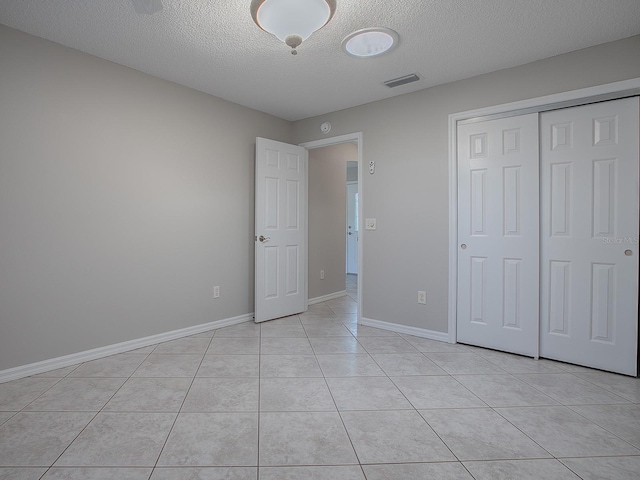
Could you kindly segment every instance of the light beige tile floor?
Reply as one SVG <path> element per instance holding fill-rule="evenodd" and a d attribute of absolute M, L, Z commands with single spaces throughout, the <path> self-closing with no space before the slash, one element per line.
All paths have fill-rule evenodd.
<path fill-rule="evenodd" d="M 260 325 L 244 323 L 0 385 L 0 480 L 63 479 L 122 480 L 282 480 L 511 479 L 640 479 L 640 380 L 545 360 L 540 361 L 463 345 L 452 345 L 357 325 L 355 310 L 357 291 L 353 275 L 347 279 L 347 296 L 311 307 L 306 313 Z"/>

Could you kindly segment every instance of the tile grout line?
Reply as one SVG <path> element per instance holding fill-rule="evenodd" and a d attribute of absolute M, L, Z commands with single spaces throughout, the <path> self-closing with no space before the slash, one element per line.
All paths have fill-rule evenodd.
<path fill-rule="evenodd" d="M 412 407 L 413 409 L 426 424 L 442 443 L 450 452 L 459 464 L 461 461 L 457 455 L 453 451 L 440 435 L 427 420 L 407 397 L 397 385 L 390 376 L 387 375 L 387 377 L 403 396 Z M 378 364 L 385 374 L 384 369 Z M 374 362 L 379 363 L 373 357 Z M 451 375 L 447 372 L 447 376 L 451 377 Z"/>
<path fill-rule="evenodd" d="M 366 480 L 366 475 L 361 461 L 350 434 L 343 419 L 342 414 L 338 406 L 333 393 L 328 383 L 327 378 L 324 371 L 321 366 L 316 353 L 314 349 L 314 357 L 319 367 L 325 384 L 334 404 L 337 413 L 344 430 L 346 434 L 359 466 L 362 473 Z M 355 337 L 352 332 L 352 336 Z M 357 337 L 356 340 L 357 343 Z"/>
<path fill-rule="evenodd" d="M 215 335 L 217 329 L 213 329 L 214 333 L 209 340 L 207 347 L 204 351 L 197 368 L 195 370 L 189 386 L 186 390 L 185 395 L 177 411 L 174 419 L 161 448 L 160 449 L 158 455 L 154 464 L 152 467 L 151 472 L 149 478 L 149 480 L 158 466 L 158 463 L 161 456 L 165 449 L 171 434 L 179 417 L 185 402 L 196 378 L 203 361 Z"/>
<path fill-rule="evenodd" d="M 91 362 L 91 361 L 80 364 L 70 372 L 64 378 L 127 378 L 114 393 L 109 398 L 103 405 L 91 418 L 87 423 L 56 458 L 43 474 L 40 478 L 42 478 L 53 468 L 55 464 L 88 427 L 103 410 L 110 401 L 133 375 L 144 361 L 145 361 L 151 353 L 150 351 L 133 371 L 128 377 L 68 377 L 70 374 L 82 365 Z"/>
<path fill-rule="evenodd" d="M 573 394 L 568 397 L 570 401 L 560 401 L 518 377 L 508 369 L 503 369 L 497 364 L 475 352 L 467 352 L 474 353 L 476 357 L 493 365 L 498 369 L 504 370 L 504 373 L 478 373 L 475 375 L 498 375 L 502 377 L 509 377 L 515 382 L 522 383 L 553 400 L 559 402 L 555 405 L 517 405 L 491 406 L 458 379 L 457 376 L 473 376 L 473 374 L 453 374 L 445 371 L 443 375 L 437 375 L 437 376 L 453 378 L 456 382 L 487 406 L 470 407 L 466 408 L 462 407 L 460 409 L 470 409 L 474 408 L 489 409 L 496 414 L 542 450 L 551 456 L 549 457 L 512 458 L 514 454 L 502 459 L 469 460 L 466 462 L 487 462 L 500 461 L 511 462 L 538 461 L 547 460 L 557 462 L 569 471 L 580 477 L 577 472 L 570 468 L 563 460 L 574 459 L 592 459 L 613 457 L 618 458 L 633 458 L 640 457 L 640 455 L 632 453 L 623 454 L 597 455 L 589 455 L 565 457 L 557 457 L 550 452 L 499 412 L 498 410 L 507 411 L 507 409 L 529 409 L 559 407 L 564 408 L 582 418 L 588 423 L 596 426 L 622 442 L 640 451 L 636 446 L 606 428 L 601 426 L 599 421 L 592 420 L 575 410 L 574 407 L 589 406 L 594 406 L 609 407 L 624 405 L 638 405 L 639 403 L 628 399 L 624 396 L 616 394 L 613 395 L 621 398 L 621 403 L 574 403 L 574 401 L 580 402 L 580 397 L 575 397 Z M 411 407 L 406 409 L 399 409 L 399 411 L 415 411 L 419 414 L 421 419 L 431 428 L 437 437 L 448 449 L 455 459 L 448 462 L 384 462 L 363 464 L 360 459 L 355 449 L 353 442 L 342 417 L 342 412 L 339 410 L 335 399 L 333 393 L 329 387 L 328 379 L 333 378 L 327 376 L 319 361 L 319 357 L 326 354 L 319 353 L 311 346 L 311 351 L 322 376 L 324 383 L 330 394 L 335 408 L 341 420 L 343 428 L 346 432 L 363 476 L 366 480 L 366 476 L 364 469 L 364 465 L 391 465 L 395 464 L 402 465 L 406 464 L 435 463 L 455 463 L 460 464 L 471 477 L 468 478 L 475 478 L 465 464 L 457 456 L 423 416 L 397 385 L 391 376 L 385 370 L 381 368 L 379 363 L 373 356 L 360 342 L 357 335 L 347 327 L 350 332 L 351 336 L 344 336 L 341 338 L 355 338 L 356 344 L 362 346 L 366 355 L 374 361 L 372 362 L 381 369 L 382 373 L 374 377 L 389 379 L 396 389 L 398 389 L 402 395 Z M 148 475 L 151 479 L 156 469 L 160 468 L 158 465 L 159 460 L 165 450 L 169 438 L 175 426 L 184 406 L 189 393 L 198 377 L 198 372 L 201 367 L 214 338 L 218 332 L 217 328 L 209 339 L 208 347 L 205 351 L 191 379 L 189 386 L 185 392 L 181 405 L 177 412 L 172 425 L 168 432 L 162 447 L 154 465 Z M 128 377 L 70 377 L 79 379 L 100 378 L 126 378 L 126 380 L 120 385 L 99 410 L 80 431 L 51 465 L 47 467 L 40 478 L 42 478 L 50 472 L 53 466 L 95 419 L 99 414 L 104 412 L 107 405 L 114 397 L 141 367 L 145 360 L 143 360 L 133 371 Z M 260 437 L 261 393 L 261 387 L 263 378 L 261 369 L 262 361 L 266 356 L 262 351 L 262 333 L 260 327 L 258 351 L 258 400 L 257 417 L 258 423 L 257 428 L 258 436 L 257 440 L 258 450 L 258 454 L 256 471 L 257 479 L 260 479 Z M 82 364 L 78 364 L 72 370 L 61 377 L 34 399 L 17 412 L 9 412 L 13 414 L 2 422 L 4 424 L 12 418 L 18 413 L 32 413 L 24 410 L 32 404 L 70 375 L 75 369 L 79 368 Z M 555 374 L 568 374 L 572 377 L 586 382 L 600 389 L 606 390 L 606 388 L 578 375 L 577 372 L 567 371 L 562 370 Z M 414 345 L 405 338 L 404 340 L 411 344 L 421 355 L 432 361 L 425 352 L 422 352 Z M 307 341 L 311 344 L 310 338 L 304 323 L 299 319 L 305 333 Z M 538 372 L 536 373 L 524 373 L 519 375 L 552 375 L 553 373 Z M 145 359 L 148 358 L 159 344 L 156 344 L 151 352 L 146 354 Z M 332 353 L 328 353 L 328 355 L 339 357 L 344 354 Z M 373 409 L 364 411 L 384 412 L 390 410 L 380 410 Z M 181 467 L 188 468 L 195 468 L 195 465 L 182 465 Z M 95 465 L 88 468 L 95 468 L 97 469 L 108 466 L 101 466 Z M 317 377 L 282 377 L 285 378 L 319 378 Z M 356 377 L 363 378 L 372 376 L 366 375 L 356 375 Z M 320 465 L 300 465 L 300 467 L 312 467 Z M 396 377 L 411 377 L 415 375 L 399 375 Z M 328 465 L 322 465 L 323 466 L 332 467 L 339 466 L 334 464 Z M 69 466 L 69 468 L 74 468 L 78 469 L 82 466 Z M 354 378 L 350 375 L 345 377 L 335 377 L 338 378 Z M 122 467 L 112 466 L 108 468 L 128 468 Z M 441 409 L 444 410 L 458 410 L 453 408 Z M 289 467 L 284 465 L 277 465 L 282 468 Z M 590 390 L 586 389 L 587 399 Z M 309 412 L 306 410 L 300 410 L 300 412 Z M 138 413 L 129 410 L 128 413 Z M 117 411 L 113 412 L 108 413 L 123 413 Z M 346 326 L 343 319 L 341 323 Z M 627 384 L 622 384 L 625 388 Z M 80 412 L 78 409 L 73 411 Z M 334 338 L 329 335 L 328 338 Z M 621 448 L 626 449 L 623 445 Z"/>
<path fill-rule="evenodd" d="M 630 446 L 638 451 L 637 455 L 640 455 L 640 448 L 629 441 L 623 438 L 609 429 L 597 422 L 574 410 L 571 406 L 604 406 L 602 407 L 619 405 L 628 406 L 634 406 L 634 404 L 585 404 L 581 405 L 562 405 L 570 410 L 570 411 L 583 418 L 587 421 L 594 424 L 618 439 L 624 442 Z M 623 456 L 630 456 L 628 455 L 620 455 Z"/>
<path fill-rule="evenodd" d="M 256 467 L 256 480 L 259 480 L 260 476 L 260 469 L 261 465 L 260 458 L 260 432 L 261 410 L 261 395 L 262 373 L 262 326 L 259 322 L 255 324 L 258 325 L 259 330 L 258 355 L 258 393 L 257 416 L 257 438 Z"/>

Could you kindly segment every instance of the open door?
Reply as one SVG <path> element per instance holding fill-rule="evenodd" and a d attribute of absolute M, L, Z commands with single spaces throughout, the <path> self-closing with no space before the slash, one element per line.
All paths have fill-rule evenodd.
<path fill-rule="evenodd" d="M 302 312 L 307 308 L 306 282 L 307 278 L 307 226 L 306 222 L 307 208 L 307 183 L 308 153 L 305 148 L 262 138 L 256 138 L 255 196 L 255 323 L 261 322 Z"/>
<path fill-rule="evenodd" d="M 346 256 L 347 260 L 346 271 L 347 274 L 358 274 L 358 237 L 359 233 L 358 228 L 358 182 L 349 182 L 347 185 L 347 219 Z"/>

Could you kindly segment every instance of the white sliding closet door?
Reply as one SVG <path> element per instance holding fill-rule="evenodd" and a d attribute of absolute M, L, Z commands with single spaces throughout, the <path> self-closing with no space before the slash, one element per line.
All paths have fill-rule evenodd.
<path fill-rule="evenodd" d="M 625 99 L 541 113 L 541 323 L 540 356 L 636 376 L 638 327 L 638 214 L 639 108 L 638 97 Z"/>
<path fill-rule="evenodd" d="M 457 341 L 537 357 L 539 330 L 539 199 L 538 114 L 530 114 L 515 117 L 458 125 L 458 268 Z"/>

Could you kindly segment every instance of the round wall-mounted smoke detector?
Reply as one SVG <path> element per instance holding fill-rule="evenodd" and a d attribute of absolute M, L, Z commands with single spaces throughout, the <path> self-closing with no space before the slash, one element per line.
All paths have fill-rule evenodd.
<path fill-rule="evenodd" d="M 321 124 L 320 128 L 322 133 L 326 134 L 330 132 L 331 128 L 331 124 L 329 122 L 325 122 Z"/>

